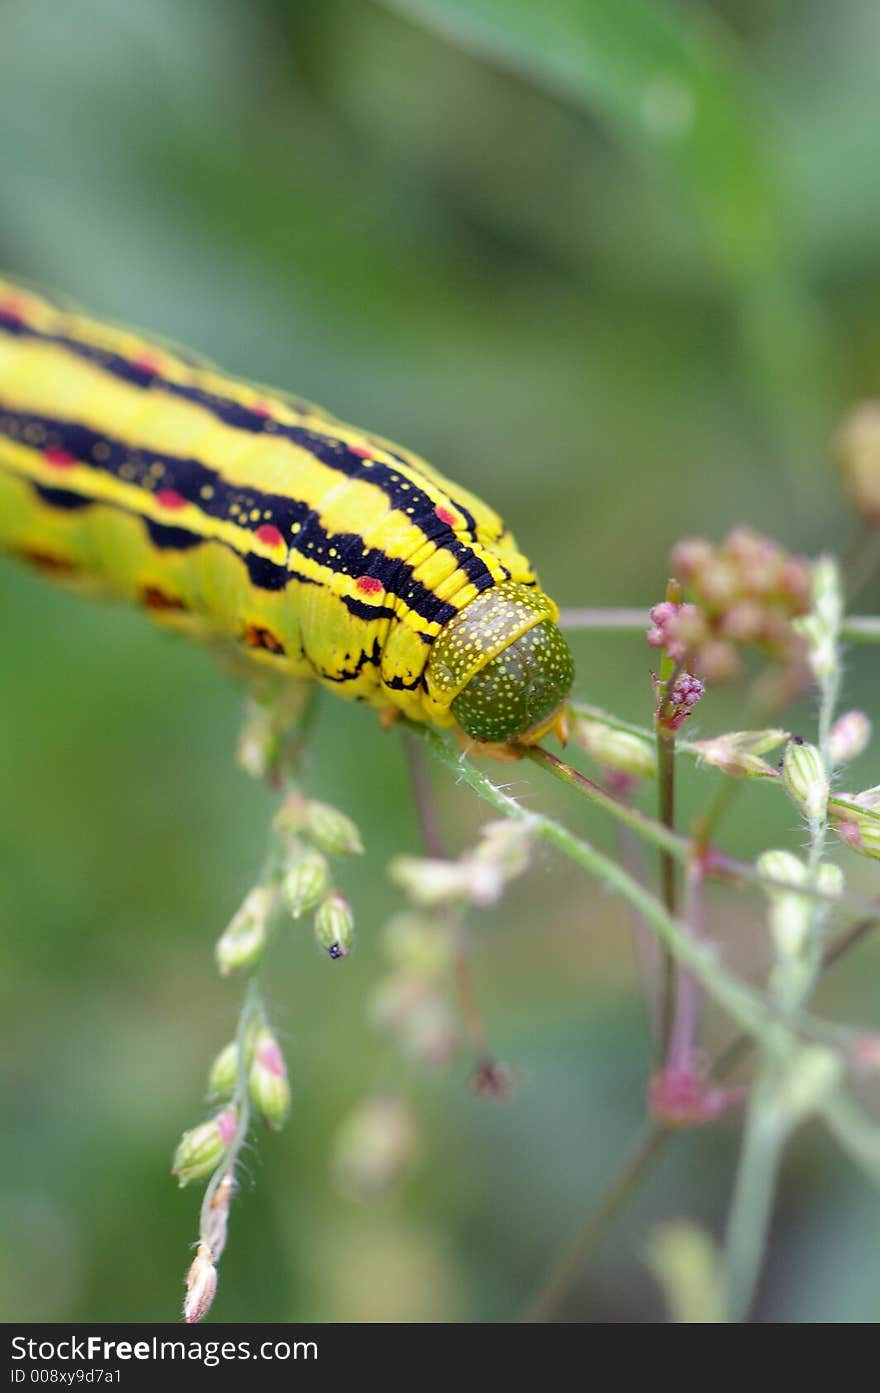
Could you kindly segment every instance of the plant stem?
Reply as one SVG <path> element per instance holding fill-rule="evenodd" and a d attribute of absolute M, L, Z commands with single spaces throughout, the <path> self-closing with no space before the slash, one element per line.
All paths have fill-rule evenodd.
<path fill-rule="evenodd" d="M 779 1162 L 788 1132 L 775 1099 L 775 1090 L 783 1084 L 776 1066 L 764 1070 L 756 1086 L 747 1115 L 744 1135 L 735 1183 L 725 1248 L 726 1298 L 728 1320 L 742 1322 L 748 1315 L 760 1273 L 769 1230 Z"/>
<path fill-rule="evenodd" d="M 540 1310 L 543 1314 L 524 1316 L 520 1319 L 547 1319 L 588 1260 L 595 1252 L 611 1224 L 619 1215 L 678 1133 L 654 1123 L 645 1131 L 631 1154 L 626 1157 L 614 1177 L 581 1224 L 578 1234 L 553 1263 L 549 1274 L 526 1309 L 530 1312 Z M 706 1077 L 721 1083 L 754 1049 L 754 1041 L 748 1033 L 739 1034 L 714 1057 Z M 876 916 L 862 920 L 841 934 L 824 950 L 821 967 L 823 973 L 856 947 L 879 922 Z M 639 1158 L 638 1168 L 633 1167 L 635 1158 Z"/>
<path fill-rule="evenodd" d="M 797 1108 L 788 1100 L 789 1082 L 798 1067 L 783 1039 L 772 1032 L 762 1042 L 762 1060 L 747 1108 L 745 1130 L 730 1210 L 724 1254 L 725 1281 L 729 1320 L 745 1321 L 752 1306 L 770 1234 L 773 1200 L 785 1144 L 797 1125 L 822 1099 L 818 1092 L 810 1107 Z M 843 606 L 841 582 L 835 563 L 824 557 L 815 564 L 812 625 L 809 654 L 819 691 L 818 744 L 827 786 L 833 771 L 828 744 L 840 683 L 841 666 L 839 635 Z M 821 964 L 822 908 L 813 901 L 800 938 L 792 940 L 776 938 L 776 963 L 773 976 L 782 1017 L 789 1022 L 809 998 Z M 812 878 L 818 873 L 824 854 L 828 823 L 827 796 L 820 811 L 811 814 L 807 820 L 809 839 L 808 863 Z"/>
<path fill-rule="evenodd" d="M 559 616 L 560 627 L 568 631 L 613 631 L 623 633 L 645 633 L 649 626 L 648 614 L 650 606 L 640 608 L 577 608 L 561 610 Z M 840 627 L 840 636 L 843 641 L 872 644 L 880 642 L 880 617 L 857 615 L 851 615 L 844 618 Z"/>
<path fill-rule="evenodd" d="M 647 1128 L 573 1238 L 563 1249 L 537 1291 L 517 1318 L 521 1323 L 538 1323 L 548 1321 L 576 1278 L 582 1273 L 588 1260 L 597 1248 L 611 1225 L 635 1193 L 658 1157 L 670 1134 L 653 1125 Z"/>
<path fill-rule="evenodd" d="M 696 1046 L 701 1014 L 701 988 L 690 972 L 682 970 L 678 973 L 674 1015 L 670 1031 L 666 1067 L 672 1073 L 694 1074 L 696 1065 Z M 686 922 L 693 941 L 699 943 L 703 934 L 704 877 L 700 860 L 694 857 L 688 868 L 687 885 L 687 911 Z"/>
<path fill-rule="evenodd" d="M 629 827 L 647 842 L 669 852 L 679 861 L 686 864 L 696 851 L 707 851 L 702 831 L 695 841 L 672 830 L 616 797 L 554 754 L 539 745 L 522 748 L 522 755 L 543 766 L 553 776 L 605 810 L 618 821 Z M 706 869 L 706 875 L 724 875 L 751 882 L 766 888 L 791 889 L 788 883 L 767 875 L 751 863 L 740 861 L 712 847 Z M 871 902 L 844 892 L 838 894 L 822 891 L 813 886 L 806 885 L 798 892 L 807 897 L 864 915 L 869 915 L 874 911 Z M 846 801 L 832 797 L 831 802 L 847 807 Z M 425 732 L 423 727 L 411 727 L 423 736 Z M 677 742 L 676 749 L 682 748 L 683 742 Z"/>
<path fill-rule="evenodd" d="M 638 833 L 644 839 L 683 861 L 688 854 L 689 846 L 688 838 L 676 834 L 673 830 L 654 820 L 609 792 L 551 752 L 540 746 L 528 746 L 523 749 L 524 756 L 546 768 L 556 778 L 574 788 L 583 796 L 601 807 L 617 820 Z"/>
<path fill-rule="evenodd" d="M 415 727 L 440 760 L 475 792 L 503 815 L 526 823 L 534 835 L 550 843 L 628 901 L 644 918 L 664 945 L 673 951 L 678 960 L 691 970 L 707 991 L 744 1029 L 763 1038 L 775 1025 L 775 1015 L 754 991 L 731 976 L 719 963 L 716 956 L 707 946 L 693 944 L 685 927 L 669 913 L 661 902 L 614 861 L 552 819 L 527 811 L 495 785 L 468 760 L 457 756 L 439 734 L 430 727 Z"/>
<path fill-rule="evenodd" d="M 461 916 L 447 915 L 451 946 L 453 981 L 461 1012 L 478 1068 L 490 1066 L 494 1062 L 488 1039 L 488 1034 L 479 1006 L 462 929 Z M 416 805 L 426 849 L 430 856 L 437 859 L 445 859 L 447 852 L 423 751 L 411 731 L 403 730 L 404 744 Z"/>
<path fill-rule="evenodd" d="M 562 629 L 572 631 L 608 631 L 629 632 L 641 630 L 645 634 L 650 626 L 649 610 L 650 605 L 643 608 L 584 608 L 564 609 L 560 611 L 558 623 Z"/>
<path fill-rule="evenodd" d="M 658 728 L 657 735 L 658 781 L 658 805 L 661 824 L 674 834 L 675 812 L 675 735 Z M 661 961 L 660 1004 L 660 1053 L 665 1052 L 669 1043 L 675 1004 L 675 964 L 671 952 L 666 948 Z M 670 915 L 675 915 L 677 904 L 676 859 L 669 849 L 662 849 L 660 853 L 661 890 L 663 902 Z"/>
<path fill-rule="evenodd" d="M 236 1052 L 237 1056 L 236 1081 L 232 1099 L 236 1109 L 236 1128 L 221 1161 L 213 1173 L 205 1190 L 200 1213 L 200 1231 L 204 1231 L 207 1226 L 213 1197 L 228 1172 L 233 1171 L 242 1147 L 246 1140 L 250 1123 L 249 1080 L 249 1068 L 247 1056 L 248 1035 L 253 1021 L 264 1014 L 263 1005 L 258 972 L 249 978 L 239 1017 L 236 1034 Z"/>

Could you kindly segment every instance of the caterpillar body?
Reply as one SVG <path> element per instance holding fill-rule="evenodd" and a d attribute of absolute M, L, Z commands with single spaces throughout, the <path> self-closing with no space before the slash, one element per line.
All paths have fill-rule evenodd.
<path fill-rule="evenodd" d="M 407 450 L 337 420 L 316 406 L 230 377 L 177 349 L 94 319 L 0 278 L 0 545 L 58 579 L 138 602 L 159 622 L 208 640 L 230 640 L 251 658 L 298 679 L 313 678 L 342 695 L 400 711 L 412 720 L 457 727 L 480 743 L 533 742 L 560 722 L 574 673 L 569 650 L 555 623 L 557 611 L 496 513 Z"/>

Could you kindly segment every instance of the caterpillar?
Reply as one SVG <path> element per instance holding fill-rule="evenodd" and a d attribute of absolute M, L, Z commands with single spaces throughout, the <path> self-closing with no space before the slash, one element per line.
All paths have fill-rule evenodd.
<path fill-rule="evenodd" d="M 138 603 L 159 623 L 201 639 L 232 642 L 251 660 L 417 721 L 455 727 L 467 738 L 484 744 L 533 743 L 553 728 L 564 734 L 564 710 L 574 674 L 570 651 L 556 623 L 557 611 L 497 514 L 418 457 L 303 400 L 229 377 L 198 357 L 99 320 L 0 278 L 0 545 L 54 579 Z"/>

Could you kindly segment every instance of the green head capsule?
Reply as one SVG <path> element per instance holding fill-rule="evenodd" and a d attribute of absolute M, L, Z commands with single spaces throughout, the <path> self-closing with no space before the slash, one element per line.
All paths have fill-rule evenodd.
<path fill-rule="evenodd" d="M 450 708 L 461 728 L 474 739 L 484 743 L 528 742 L 537 740 L 553 726 L 563 710 L 574 678 L 574 666 L 566 641 L 554 621 L 556 609 L 538 589 L 509 581 L 483 593 L 462 610 L 438 637 L 427 672 L 428 687 L 433 696 L 451 695 Z"/>

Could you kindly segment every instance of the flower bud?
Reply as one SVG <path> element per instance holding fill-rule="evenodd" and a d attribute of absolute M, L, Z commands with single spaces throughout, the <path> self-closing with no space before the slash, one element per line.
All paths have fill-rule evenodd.
<path fill-rule="evenodd" d="M 866 749 L 870 740 L 872 727 L 869 718 L 862 711 L 852 710 L 839 718 L 832 727 L 829 738 L 829 754 L 833 764 L 837 765 L 850 762 L 860 756 Z"/>
<path fill-rule="evenodd" d="M 215 946 L 215 957 L 221 974 L 225 975 L 232 971 L 249 967 L 259 959 L 266 943 L 269 918 L 274 904 L 274 892 L 265 886 L 258 886 L 250 891 L 234 917 Z"/>
<path fill-rule="evenodd" d="M 389 876 L 416 905 L 431 906 L 468 898 L 468 868 L 457 861 L 448 861 L 435 858 L 423 858 L 404 855 L 395 857 L 389 864 Z"/>
<path fill-rule="evenodd" d="M 810 823 L 819 823 L 825 818 L 830 789 L 828 778 L 820 753 L 816 747 L 794 738 L 786 747 L 783 762 L 783 778 L 786 790 L 793 801 Z"/>
<path fill-rule="evenodd" d="M 592 719 L 578 718 L 574 724 L 573 739 L 597 763 L 605 768 L 638 777 L 656 777 L 657 767 L 656 749 L 645 740 L 628 732 L 621 731 Z"/>
<path fill-rule="evenodd" d="M 256 700 L 249 700 L 236 747 L 236 759 L 240 767 L 253 777 L 263 779 L 276 767 L 280 751 L 279 733 L 270 709 Z"/>
<path fill-rule="evenodd" d="M 838 1087 L 843 1069 L 843 1062 L 837 1052 L 825 1046 L 808 1045 L 802 1047 L 798 1052 L 777 1089 L 774 1102 L 788 1127 L 799 1125 L 831 1093 Z"/>
<path fill-rule="evenodd" d="M 833 826 L 840 839 L 852 850 L 871 859 L 880 859 L 880 824 L 875 820 L 862 819 L 857 817 L 835 818 Z"/>
<path fill-rule="evenodd" d="M 332 1162 L 334 1179 L 339 1190 L 348 1198 L 360 1201 L 372 1199 L 386 1192 L 398 1182 L 414 1158 L 417 1150 L 417 1131 L 411 1112 L 400 1100 L 392 1097 L 376 1097 L 363 1103 L 344 1121 L 337 1135 Z"/>
<path fill-rule="evenodd" d="M 789 738 L 787 732 L 774 729 L 734 732 L 709 740 L 693 742 L 693 748 L 699 751 L 700 758 L 706 763 L 733 777 L 778 777 L 777 772 L 759 756 L 781 744 Z"/>
<path fill-rule="evenodd" d="M 703 683 L 690 673 L 684 672 L 677 680 L 671 694 L 666 692 L 667 683 L 652 673 L 656 703 L 656 718 L 658 729 L 671 733 L 676 732 L 690 715 L 704 693 Z"/>
<path fill-rule="evenodd" d="M 501 819 L 484 825 L 480 831 L 480 842 L 470 857 L 464 858 L 465 862 L 477 863 L 482 867 L 492 867 L 503 883 L 520 875 L 528 869 L 530 857 L 532 834 L 529 824 L 522 820 Z"/>
<path fill-rule="evenodd" d="M 328 855 L 361 855 L 364 849 L 358 828 L 352 820 L 339 810 L 328 804 L 315 800 L 310 800 L 307 805 L 306 827 L 309 834 L 319 848 Z"/>
<path fill-rule="evenodd" d="M 284 1060 L 276 1038 L 268 1028 L 262 1027 L 255 1036 L 253 1059 L 248 1078 L 248 1086 L 252 1102 L 272 1130 L 279 1130 L 283 1125 L 290 1111 L 291 1093 Z"/>
<path fill-rule="evenodd" d="M 770 901 L 769 923 L 777 958 L 789 962 L 801 956 L 809 940 L 811 928 L 811 903 L 805 895 L 794 893 L 797 888 L 808 884 L 809 874 L 807 866 L 791 853 L 781 850 L 772 850 L 762 854 L 755 863 L 760 873 L 778 882 L 783 881 L 792 887 L 790 891 L 765 883 L 764 888 Z"/>
<path fill-rule="evenodd" d="M 235 1132 L 237 1121 L 236 1109 L 230 1106 L 211 1119 L 184 1133 L 174 1154 L 172 1169 L 172 1174 L 176 1175 L 181 1188 L 192 1181 L 205 1178 L 214 1170 L 221 1160 Z"/>
<path fill-rule="evenodd" d="M 318 850 L 305 850 L 287 872 L 282 883 L 282 894 L 286 905 L 292 917 L 297 920 L 306 912 L 314 908 L 326 893 L 329 883 L 329 869 L 326 859 Z"/>
<path fill-rule="evenodd" d="M 236 1041 L 230 1041 L 216 1056 L 209 1072 L 208 1083 L 208 1096 L 214 1098 L 220 1098 L 231 1095 L 234 1090 L 237 1081 L 238 1067 L 238 1046 Z"/>
<path fill-rule="evenodd" d="M 217 1272 L 213 1262 L 211 1250 L 206 1243 L 200 1243 L 194 1260 L 189 1269 L 186 1280 L 186 1293 L 183 1310 L 184 1319 L 187 1324 L 198 1323 L 204 1316 L 212 1304 L 217 1289 Z"/>
<path fill-rule="evenodd" d="M 315 934 L 318 944 L 334 959 L 348 957 L 354 942 L 354 920 L 350 904 L 342 895 L 334 891 L 323 900 L 318 907 L 315 917 Z"/>
<path fill-rule="evenodd" d="M 776 882 L 785 883 L 765 886 L 768 895 L 789 893 L 785 886 L 794 889 L 803 886 L 807 877 L 807 866 L 796 856 L 786 850 L 767 850 L 757 859 L 756 866 L 760 873 Z"/>
<path fill-rule="evenodd" d="M 835 452 L 846 492 L 859 515 L 874 526 L 880 523 L 880 399 L 869 399 L 853 407 L 844 419 L 835 441 Z"/>

